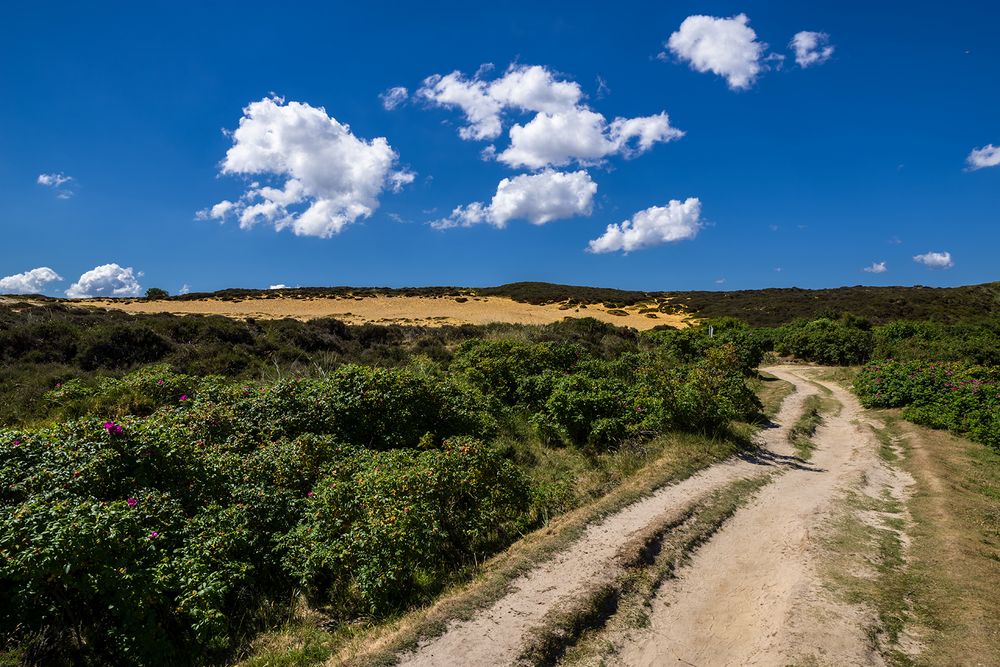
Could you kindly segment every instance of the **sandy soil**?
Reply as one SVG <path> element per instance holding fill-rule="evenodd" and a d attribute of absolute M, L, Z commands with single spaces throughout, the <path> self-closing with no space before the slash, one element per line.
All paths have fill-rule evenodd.
<path fill-rule="evenodd" d="M 794 374 L 777 369 L 770 369 L 776 376 L 794 383 L 799 390 L 785 400 L 776 420 L 779 425 L 762 433 L 765 454 L 759 457 L 733 460 L 711 467 L 679 483 L 666 487 L 589 528 L 578 541 L 554 558 L 513 582 L 507 595 L 469 621 L 452 622 L 444 634 L 420 646 L 416 651 L 402 657 L 400 664 L 411 667 L 421 665 L 506 665 L 515 661 L 527 632 L 541 621 L 547 612 L 573 597 L 589 585 L 617 575 L 615 556 L 630 537 L 667 512 L 679 510 L 731 482 L 772 471 L 784 459 L 767 456 L 767 451 L 784 452 L 788 428 L 802 411 L 802 403 L 806 396 L 816 391 L 815 387 Z"/>
<path fill-rule="evenodd" d="M 843 407 L 839 415 L 828 415 L 813 439 L 817 446 L 809 465 L 789 470 L 768 486 L 699 551 L 677 579 L 660 591 L 652 606 L 649 627 L 635 632 L 616 657 L 616 665 L 786 665 L 790 664 L 877 665 L 883 662 L 864 638 L 864 628 L 870 621 L 866 610 L 835 601 L 825 588 L 817 570 L 822 548 L 818 538 L 846 492 L 860 487 L 895 486 L 877 455 L 878 444 L 871 429 L 864 424 L 860 406 L 852 395 L 832 383 L 825 383 Z M 806 371 L 769 369 L 774 374 L 790 382 L 807 375 Z M 783 442 L 778 453 L 790 453 Z M 874 495 L 882 489 L 864 489 Z"/>
<path fill-rule="evenodd" d="M 559 304 L 537 305 L 521 303 L 502 297 L 468 297 L 467 301 L 460 303 L 453 297 L 374 296 L 366 297 L 267 298 L 230 301 L 211 299 L 183 301 L 103 300 L 98 299 L 75 301 L 76 305 L 124 310 L 133 313 L 214 314 L 242 318 L 272 319 L 287 318 L 306 320 L 323 317 L 335 317 L 353 324 L 371 323 L 416 324 L 424 326 L 500 323 L 545 324 L 559 321 L 567 317 L 591 317 L 617 325 L 646 330 L 658 325 L 687 326 L 688 318 L 684 314 L 640 313 L 640 305 L 625 308 L 626 315 L 615 315 L 599 304 L 578 308 L 561 309 Z"/>

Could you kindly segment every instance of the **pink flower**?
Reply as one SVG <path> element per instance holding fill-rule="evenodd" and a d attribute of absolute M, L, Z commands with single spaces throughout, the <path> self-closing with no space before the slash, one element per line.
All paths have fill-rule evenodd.
<path fill-rule="evenodd" d="M 182 394 L 179 400 L 182 402 L 188 401 L 190 399 L 189 398 L 186 394 Z"/>
<path fill-rule="evenodd" d="M 106 421 L 103 425 L 103 427 L 109 434 L 114 435 L 119 435 L 123 433 L 123 427 L 117 424 L 112 421 Z"/>
<path fill-rule="evenodd" d="M 150 534 L 148 539 L 152 540 L 157 538 L 159 537 L 159 533 L 153 530 Z"/>
<path fill-rule="evenodd" d="M 314 497 L 314 492 L 310 491 L 305 495 L 310 498 Z"/>
<path fill-rule="evenodd" d="M 137 504 L 137 500 L 133 497 L 129 497 L 126 501 L 129 507 L 135 507 Z"/>
<path fill-rule="evenodd" d="M 21 446 L 20 445 L 22 440 L 16 439 L 12 441 L 12 445 L 15 447 Z"/>
<path fill-rule="evenodd" d="M 159 379 L 157 382 L 158 387 L 159 386 L 161 386 L 164 384 L 164 380 L 163 379 Z"/>

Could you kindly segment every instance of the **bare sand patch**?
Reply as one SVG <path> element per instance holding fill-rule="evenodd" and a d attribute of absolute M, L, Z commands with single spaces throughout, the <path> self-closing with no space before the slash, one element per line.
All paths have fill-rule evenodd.
<path fill-rule="evenodd" d="M 662 324 L 682 328 L 691 325 L 690 315 L 643 311 L 653 311 L 653 304 L 639 304 L 618 309 L 608 308 L 600 304 L 573 306 L 558 304 L 537 305 L 518 302 L 505 297 L 461 297 L 461 302 L 452 297 L 398 296 L 341 297 L 280 297 L 225 300 L 215 298 L 191 300 L 111 300 L 94 299 L 74 301 L 75 305 L 115 309 L 133 313 L 214 314 L 237 318 L 276 319 L 288 318 L 306 320 L 324 317 L 333 317 L 351 324 L 394 324 L 428 326 L 501 323 L 548 324 L 570 317 L 578 318 L 591 317 L 612 324 L 646 330 Z"/>

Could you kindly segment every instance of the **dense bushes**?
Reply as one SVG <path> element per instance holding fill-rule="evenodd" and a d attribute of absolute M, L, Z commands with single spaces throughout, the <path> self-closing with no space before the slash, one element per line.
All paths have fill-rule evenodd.
<path fill-rule="evenodd" d="M 364 605 L 363 612 L 377 614 L 394 609 L 420 587 L 432 587 L 444 578 L 448 569 L 473 553 L 483 555 L 512 536 L 527 505 L 527 487 L 518 470 L 495 450 L 469 439 L 458 438 L 447 441 L 442 449 L 430 451 L 398 450 L 377 453 L 363 450 L 339 460 L 330 474 L 319 481 L 303 521 L 284 539 L 285 560 L 302 585 L 315 598 L 333 606 L 337 614 L 345 617 L 358 611 L 354 597 Z"/>
<path fill-rule="evenodd" d="M 0 516 L 0 592 L 4 597 L 0 634 L 15 633 L 31 645 L 42 663 L 58 659 L 44 648 L 86 647 L 102 661 L 170 665 L 229 650 L 255 624 L 254 612 L 266 601 L 287 602 L 298 585 L 326 595 L 345 611 L 390 611 L 410 601 L 418 586 L 440 582 L 443 573 L 505 542 L 524 513 L 528 495 L 521 473 L 497 451 L 474 440 L 458 438 L 434 446 L 432 438 L 422 442 L 429 450 L 406 448 L 383 453 L 311 432 L 280 436 L 274 422 L 288 404 L 280 400 L 258 421 L 255 412 L 266 399 L 253 395 L 232 405 L 215 404 L 206 398 L 189 398 L 144 418 L 80 419 L 37 431 L 0 432 L 0 472 L 3 512 Z M 401 441 L 410 435 L 405 426 L 379 432 L 384 442 Z M 394 516 L 414 516 L 401 524 Z"/>
<path fill-rule="evenodd" d="M 178 372 L 168 363 L 145 365 L 121 377 L 81 375 L 52 386 L 40 399 L 43 426 L 0 430 L 0 632 L 24 647 L 21 658 L 37 663 L 189 664 L 226 660 L 268 620 L 265 611 L 287 609 L 301 593 L 336 619 L 385 616 L 431 595 L 463 569 L 506 545 L 523 531 L 573 503 L 554 483 L 541 483 L 510 438 L 526 438 L 551 451 L 578 451 L 580 461 L 595 460 L 672 430 L 723 434 L 732 419 L 749 419 L 760 407 L 744 380 L 755 353 L 743 330 L 700 342 L 706 331 L 642 336 L 587 320 L 548 327 L 462 330 L 479 333 L 441 356 L 407 353 L 405 364 L 391 368 L 345 363 L 311 377 L 256 380 Z M 320 336 L 342 343 L 368 336 L 374 346 L 401 334 L 396 330 L 345 331 L 330 323 L 308 331 L 293 324 L 264 329 L 265 338 L 277 337 L 304 351 Z M 235 348 L 257 338 L 242 325 L 203 326 L 194 319 L 152 332 L 176 349 L 198 349 L 183 341 L 209 334 Z"/>
<path fill-rule="evenodd" d="M 833 365 L 859 365 L 875 359 L 938 361 L 964 361 L 977 364 L 1000 365 L 1000 320 L 986 320 L 976 324 L 945 324 L 934 322 L 919 322 L 899 321 L 873 327 L 867 320 L 844 314 L 839 317 L 797 321 L 779 328 L 758 330 L 757 335 L 763 341 L 769 340 L 773 350 L 780 354 L 814 362 Z"/>
<path fill-rule="evenodd" d="M 1000 368 L 974 365 L 960 362 L 915 362 L 882 361 L 871 363 L 862 369 L 855 380 L 855 390 L 865 407 L 902 407 L 904 417 L 914 422 L 934 428 L 947 429 L 1000 450 Z"/>

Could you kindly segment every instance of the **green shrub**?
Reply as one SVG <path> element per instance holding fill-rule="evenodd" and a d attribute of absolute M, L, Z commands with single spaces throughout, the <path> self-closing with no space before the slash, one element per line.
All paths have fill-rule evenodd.
<path fill-rule="evenodd" d="M 811 321 L 800 321 L 783 327 L 778 331 L 775 341 L 775 351 L 780 354 L 794 356 L 803 360 L 832 365 L 853 365 L 865 363 L 871 356 L 874 346 L 874 336 L 865 322 L 846 318 L 835 320 L 824 318 Z"/>
<path fill-rule="evenodd" d="M 518 527 L 518 519 L 528 506 L 527 485 L 517 469 L 496 451 L 472 439 L 456 438 L 447 442 L 442 450 L 427 451 L 399 450 L 384 452 L 361 451 L 338 462 L 331 474 L 318 482 L 304 521 L 285 540 L 289 567 L 313 596 L 334 601 L 343 611 L 361 608 L 376 615 L 399 608 L 431 582 L 439 581 L 446 571 L 490 552 L 495 545 L 505 543 Z"/>

